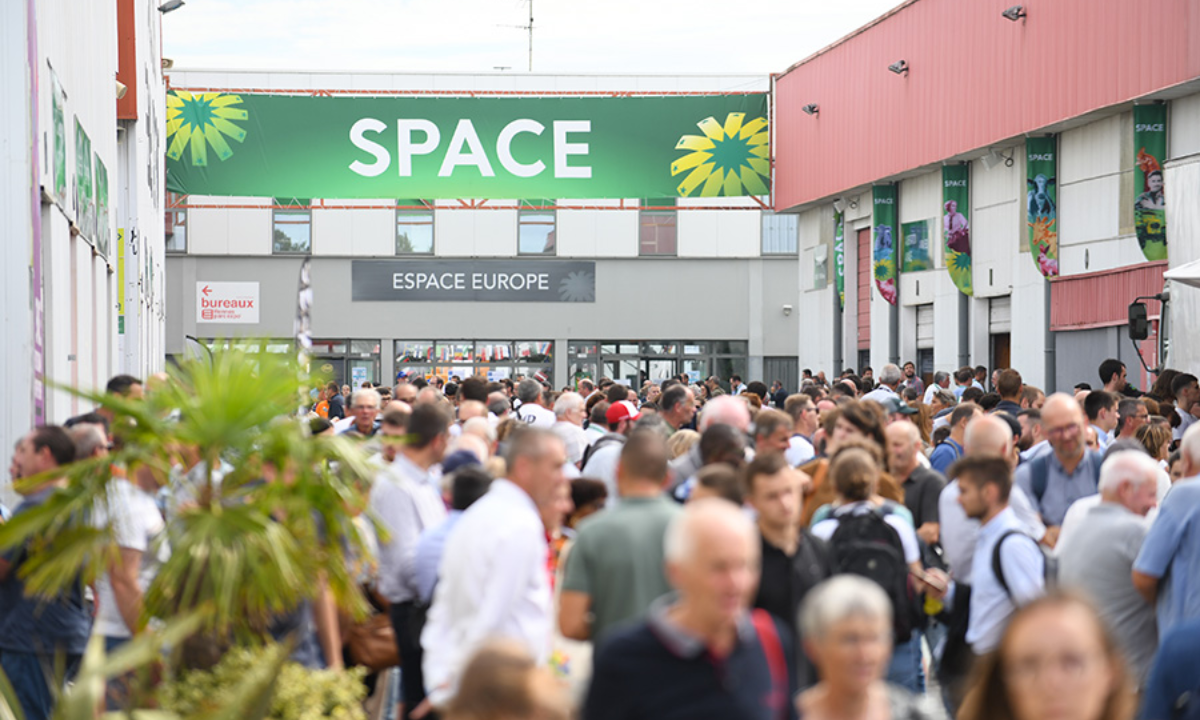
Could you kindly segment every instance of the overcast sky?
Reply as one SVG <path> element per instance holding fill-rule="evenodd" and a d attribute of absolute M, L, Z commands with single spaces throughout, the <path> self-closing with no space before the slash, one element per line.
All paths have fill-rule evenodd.
<path fill-rule="evenodd" d="M 186 5 L 163 18 L 164 53 L 179 68 L 491 72 L 501 65 L 523 73 L 528 65 L 528 33 L 517 26 L 528 25 L 530 0 L 188 0 Z M 548 73 L 779 73 L 795 62 L 843 36 L 897 5 L 900 0 L 686 0 L 535 0 L 533 72 Z"/>

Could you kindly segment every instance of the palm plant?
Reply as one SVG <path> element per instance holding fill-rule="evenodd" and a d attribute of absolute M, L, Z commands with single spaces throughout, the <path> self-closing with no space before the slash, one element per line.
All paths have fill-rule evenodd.
<path fill-rule="evenodd" d="M 79 393 L 113 414 L 114 449 L 111 457 L 80 462 L 54 471 L 68 482 L 41 507 L 19 515 L 0 529 L 0 550 L 28 543 L 30 559 L 19 569 L 29 594 L 51 597 L 80 580 L 90 582 L 118 556 L 111 527 L 95 527 L 90 520 L 95 508 L 106 506 L 116 467 L 125 469 L 130 479 L 153 477 L 173 499 L 168 531 L 171 553 L 144 594 L 142 622 L 183 617 L 201 610 L 197 638 L 215 648 L 211 663 L 232 643 L 261 638 L 271 618 L 294 609 L 326 582 L 338 604 L 357 618 L 367 610 L 347 561 L 348 554 L 366 552 L 353 518 L 365 505 L 362 482 L 372 473 L 361 450 L 346 438 L 311 437 L 296 412 L 311 381 L 291 357 L 233 349 L 216 352 L 210 361 L 188 361 L 171 369 L 165 382 L 150 382 L 144 399 Z M 44 475 L 18 483 L 17 490 L 47 481 Z"/>

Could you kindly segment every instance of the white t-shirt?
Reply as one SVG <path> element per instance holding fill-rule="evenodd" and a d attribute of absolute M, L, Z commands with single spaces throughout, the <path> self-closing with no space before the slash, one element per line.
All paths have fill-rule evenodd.
<path fill-rule="evenodd" d="M 566 451 L 568 464 L 574 464 L 582 460 L 584 452 L 590 444 L 586 431 L 573 423 L 565 421 L 555 422 L 551 429 L 563 441 Z"/>
<path fill-rule="evenodd" d="M 517 412 L 520 420 L 534 427 L 539 427 L 548 429 L 553 427 L 557 420 L 554 412 L 534 403 L 528 403 L 520 406 Z"/>
<path fill-rule="evenodd" d="M 785 453 L 785 459 L 793 468 L 808 462 L 815 456 L 815 452 L 812 443 L 807 439 L 800 435 L 793 435 L 789 440 L 789 446 Z"/>
<path fill-rule="evenodd" d="M 169 558 L 170 550 L 165 533 L 165 523 L 153 496 L 124 479 L 117 479 L 110 485 L 108 504 L 96 506 L 93 522 L 99 528 L 111 524 L 114 540 L 120 548 L 142 552 L 138 578 L 139 588 L 144 592 L 156 574 L 160 565 Z M 127 638 L 132 635 L 123 618 L 116 601 L 109 575 L 106 571 L 96 580 L 98 610 L 92 631 L 101 636 Z"/>

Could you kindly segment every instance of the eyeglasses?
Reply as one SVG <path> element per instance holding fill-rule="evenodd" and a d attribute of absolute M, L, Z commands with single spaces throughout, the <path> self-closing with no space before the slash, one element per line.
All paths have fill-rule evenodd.
<path fill-rule="evenodd" d="M 350 409 L 355 410 L 378 410 L 380 406 L 374 405 L 355 405 Z"/>

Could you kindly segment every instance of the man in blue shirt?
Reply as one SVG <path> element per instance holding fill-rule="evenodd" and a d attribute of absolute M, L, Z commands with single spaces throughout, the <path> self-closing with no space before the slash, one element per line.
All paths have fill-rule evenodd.
<path fill-rule="evenodd" d="M 450 485 L 451 508 L 443 522 L 422 532 L 416 544 L 415 552 L 411 559 L 412 567 L 406 574 L 415 584 L 415 592 L 420 603 L 424 605 L 431 603 L 438 576 L 438 570 L 447 539 L 465 510 L 486 494 L 493 478 L 477 463 L 463 465 L 451 473 Z"/>
<path fill-rule="evenodd" d="M 1143 720 L 1188 720 L 1200 713 L 1200 663 L 1195 662 L 1196 648 L 1200 646 L 1200 618 L 1177 625 L 1169 636 L 1164 636 L 1142 693 L 1143 703 L 1140 716 Z"/>
<path fill-rule="evenodd" d="M 49 684 L 51 677 L 56 682 L 70 678 L 77 670 L 91 630 L 91 615 L 83 600 L 83 583 L 79 577 L 58 595 L 51 597 L 27 597 L 24 583 L 19 576 L 21 567 L 31 554 L 29 543 L 9 549 L 0 559 L 0 664 L 12 685 L 27 720 L 45 720 L 52 712 L 54 695 Z M 75 447 L 67 433 L 58 426 L 44 426 L 35 429 L 20 440 L 15 447 L 10 471 L 15 481 L 50 472 L 75 460 Z M 52 478 L 34 487 L 17 487 L 25 497 L 14 513 L 14 518 L 41 506 L 60 488 L 66 485 L 66 478 Z M 56 677 L 56 657 L 60 654 L 65 657 L 67 678 Z"/>
<path fill-rule="evenodd" d="M 982 408 L 974 403 L 964 402 L 955 407 L 951 414 L 949 423 L 951 430 L 950 436 L 941 444 L 936 447 L 930 457 L 930 464 L 933 469 L 945 475 L 952 463 L 964 454 L 963 446 L 967 425 L 976 417 L 983 414 Z"/>
<path fill-rule="evenodd" d="M 1200 619 L 1200 482 L 1195 481 L 1200 478 L 1200 425 L 1193 425 L 1184 435 L 1180 448 L 1185 480 L 1177 482 L 1162 502 L 1159 513 L 1148 533 L 1133 567 L 1132 579 L 1135 586 L 1147 601 L 1157 603 L 1157 618 L 1160 637 L 1166 638 L 1173 627 L 1186 620 Z"/>
<path fill-rule="evenodd" d="M 1021 465 L 1016 472 L 1014 481 L 1033 502 L 1048 530 L 1043 542 L 1052 548 L 1056 545 L 1061 526 L 1070 505 L 1080 498 L 1097 495 L 1100 469 L 1103 459 L 1101 453 L 1088 450 L 1085 439 L 1086 423 L 1084 413 L 1074 398 L 1063 393 L 1057 393 L 1047 398 L 1042 410 L 1042 425 L 1053 452 Z"/>

